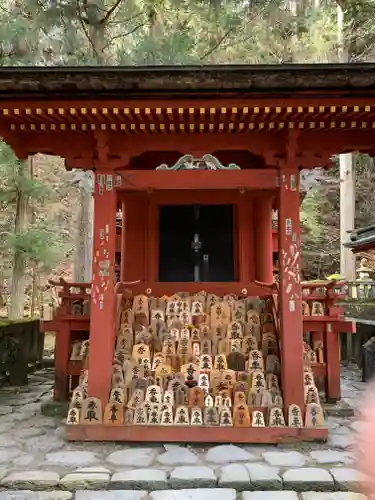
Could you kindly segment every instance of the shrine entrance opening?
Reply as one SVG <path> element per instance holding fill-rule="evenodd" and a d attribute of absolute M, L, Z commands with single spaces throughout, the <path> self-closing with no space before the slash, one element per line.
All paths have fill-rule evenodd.
<path fill-rule="evenodd" d="M 159 222 L 159 281 L 166 282 L 228 282 L 235 281 L 236 270 L 235 247 L 235 214 L 234 205 L 169 205 L 160 207 Z"/>

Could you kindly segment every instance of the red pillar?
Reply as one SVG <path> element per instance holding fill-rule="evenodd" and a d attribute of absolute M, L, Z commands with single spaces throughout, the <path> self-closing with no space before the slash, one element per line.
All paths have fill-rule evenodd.
<path fill-rule="evenodd" d="M 272 215 L 273 197 L 272 193 L 264 192 L 256 199 L 253 208 L 253 221 L 255 232 L 254 246 L 255 262 L 255 279 L 267 283 L 271 283 L 273 280 L 273 246 L 272 223 Z"/>
<path fill-rule="evenodd" d="M 278 221 L 279 235 L 279 265 L 280 287 L 279 291 L 280 331 L 282 385 L 283 389 L 285 412 L 290 404 L 298 404 L 303 410 L 304 406 L 303 377 L 303 344 L 301 299 L 300 264 L 300 231 L 299 210 L 300 206 L 299 189 L 299 171 L 294 162 L 294 155 L 290 153 L 285 169 L 280 170 L 279 205 L 279 217 Z"/>
<path fill-rule="evenodd" d="M 111 173 L 97 171 L 95 175 L 94 216 L 94 228 L 91 307 L 89 365 L 89 396 L 100 398 L 104 406 L 108 401 L 111 379 L 114 342 L 115 298 L 114 289 L 116 277 L 114 265 L 115 261 L 116 239 L 116 193 L 114 189 L 114 177 Z"/>
<path fill-rule="evenodd" d="M 125 247 L 126 245 L 126 203 L 124 198 L 122 201 L 122 218 L 121 239 L 121 261 L 120 280 L 125 282 L 126 267 L 126 263 L 125 259 L 126 251 Z"/>
<path fill-rule="evenodd" d="M 69 379 L 68 370 L 69 364 L 71 343 L 70 340 L 70 321 L 58 321 L 58 331 L 56 331 L 55 342 L 55 346 L 54 375 L 55 379 L 54 388 L 54 401 L 65 401 L 68 399 L 69 385 Z"/>
<path fill-rule="evenodd" d="M 326 398 L 328 402 L 334 402 L 341 399 L 340 363 L 339 335 L 336 331 L 332 331 L 332 323 L 326 323 L 326 330 L 324 334 L 324 338 L 325 360 L 327 368 L 326 385 Z"/>

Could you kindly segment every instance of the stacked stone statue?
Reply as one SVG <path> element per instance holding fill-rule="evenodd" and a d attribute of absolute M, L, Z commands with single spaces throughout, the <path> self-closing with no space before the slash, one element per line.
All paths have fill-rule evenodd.
<path fill-rule="evenodd" d="M 281 427 L 324 426 L 324 420 L 312 374 L 307 365 L 305 377 L 307 406 L 304 423 L 301 408 L 292 404 L 288 409 L 288 415 L 284 415 L 282 392 L 280 388 L 280 361 L 278 343 L 270 302 L 257 299 L 241 299 L 232 295 L 220 297 L 203 291 L 193 296 L 183 293 L 168 297 L 153 298 L 138 294 L 132 301 L 125 301 L 114 351 L 112 386 L 108 403 L 102 412 L 101 402 L 95 398 L 86 398 L 88 373 L 84 371 L 78 388 L 74 390 L 67 420 L 68 424 L 207 426 L 244 427 Z"/>

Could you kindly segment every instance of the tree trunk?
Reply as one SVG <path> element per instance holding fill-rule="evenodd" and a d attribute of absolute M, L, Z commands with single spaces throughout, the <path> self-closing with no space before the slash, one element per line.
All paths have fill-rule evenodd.
<path fill-rule="evenodd" d="M 34 259 L 31 263 L 32 271 L 32 290 L 30 312 L 30 316 L 34 318 L 36 311 L 37 307 L 38 309 L 39 291 L 38 293 L 39 285 L 39 279 L 38 264 Z M 36 210 L 35 205 L 30 199 L 31 226 L 34 227 L 36 220 Z M 30 157 L 30 179 L 33 180 L 34 178 L 34 170 L 33 157 Z"/>
<path fill-rule="evenodd" d="M 10 301 L 8 313 L 9 319 L 14 320 L 20 319 L 24 317 L 25 294 L 25 281 L 26 261 L 24 253 L 16 247 L 14 252 Z M 29 198 L 23 189 L 23 180 L 30 177 L 30 169 L 31 161 L 30 157 L 28 160 L 20 162 L 18 177 L 19 177 L 18 188 L 16 196 L 15 227 L 15 235 L 19 236 L 26 231 L 28 226 L 29 204 Z"/>
<path fill-rule="evenodd" d="M 340 240 L 341 244 L 340 257 L 340 273 L 343 278 L 350 281 L 356 280 L 356 260 L 355 256 L 350 249 L 344 247 L 342 244 L 348 240 L 348 233 L 354 229 L 355 219 L 355 171 L 353 163 L 353 153 L 349 153 L 339 155 L 340 172 Z M 349 56 L 345 46 L 344 27 L 344 12 L 339 2 L 337 4 L 338 50 L 338 54 L 339 62 L 346 63 L 349 61 Z"/>

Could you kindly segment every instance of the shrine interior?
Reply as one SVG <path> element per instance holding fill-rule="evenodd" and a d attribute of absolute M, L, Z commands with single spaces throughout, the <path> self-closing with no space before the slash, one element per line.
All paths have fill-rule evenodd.
<path fill-rule="evenodd" d="M 170 205 L 160 207 L 159 224 L 159 282 L 230 282 L 236 280 L 235 261 L 235 220 L 235 211 L 233 205 L 221 205 Z"/>

